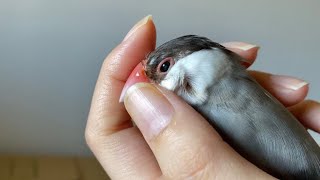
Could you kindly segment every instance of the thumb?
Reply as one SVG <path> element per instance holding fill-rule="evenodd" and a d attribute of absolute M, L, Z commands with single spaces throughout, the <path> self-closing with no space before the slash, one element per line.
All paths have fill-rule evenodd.
<path fill-rule="evenodd" d="M 136 83 L 129 88 L 126 92 L 124 101 L 125 107 L 133 120 L 140 130 L 146 139 L 151 139 L 165 129 L 170 122 L 174 113 L 174 109 L 170 102 L 166 99 L 158 89 L 152 85 L 148 83 Z"/>
<path fill-rule="evenodd" d="M 269 178 L 266 174 L 247 161 L 235 152 L 230 146 L 226 144 L 218 134 L 201 115 L 172 92 L 164 89 L 158 88 L 148 83 L 137 83 L 129 88 L 124 99 L 125 106 L 128 112 L 140 130 L 157 160 L 163 174 L 166 178 L 173 179 L 181 179 L 198 177 L 198 176 L 211 178 L 220 177 L 216 179 L 223 179 L 226 175 L 232 179 L 254 179 L 258 178 L 260 179 Z"/>

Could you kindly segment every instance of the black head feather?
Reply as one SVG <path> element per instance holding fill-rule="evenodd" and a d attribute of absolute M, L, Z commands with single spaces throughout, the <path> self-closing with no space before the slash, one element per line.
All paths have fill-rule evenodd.
<path fill-rule="evenodd" d="M 156 70 L 158 65 L 161 61 L 167 57 L 172 57 L 175 62 L 176 62 L 180 59 L 189 55 L 197 51 L 199 51 L 205 49 L 211 49 L 216 48 L 220 49 L 224 49 L 226 48 L 218 43 L 214 42 L 207 38 L 195 35 L 185 35 L 187 36 L 182 36 L 175 39 L 169 41 L 160 46 L 154 51 L 149 54 L 147 58 L 147 62 L 145 64 L 145 68 L 146 74 L 149 78 L 155 82 L 160 82 L 164 77 L 158 74 L 157 74 Z"/>

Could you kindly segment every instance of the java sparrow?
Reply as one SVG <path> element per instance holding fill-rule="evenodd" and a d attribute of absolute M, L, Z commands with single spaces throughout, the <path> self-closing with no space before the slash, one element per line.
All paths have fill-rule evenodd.
<path fill-rule="evenodd" d="M 142 63 L 144 67 L 145 73 L 152 82 L 172 91 L 181 97 L 207 119 L 210 124 L 219 132 L 223 139 L 241 155 L 261 169 L 277 178 L 284 179 L 320 179 L 320 150 L 319 146 L 294 116 L 279 102 L 263 88 L 250 76 L 242 65 L 246 60 L 217 43 L 212 41 L 207 38 L 193 35 L 187 35 L 172 40 L 162 45 L 148 55 L 146 60 Z"/>

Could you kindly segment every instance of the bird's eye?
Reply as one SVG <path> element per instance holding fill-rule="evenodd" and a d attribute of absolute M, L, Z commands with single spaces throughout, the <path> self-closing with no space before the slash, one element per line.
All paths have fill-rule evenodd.
<path fill-rule="evenodd" d="M 161 73 L 165 73 L 171 68 L 174 63 L 173 59 L 171 57 L 167 57 L 169 58 L 166 58 L 160 62 L 160 64 L 158 66 L 158 71 Z"/>
<path fill-rule="evenodd" d="M 167 61 L 165 62 L 161 65 L 160 70 L 162 72 L 167 72 L 170 66 L 170 61 Z"/>

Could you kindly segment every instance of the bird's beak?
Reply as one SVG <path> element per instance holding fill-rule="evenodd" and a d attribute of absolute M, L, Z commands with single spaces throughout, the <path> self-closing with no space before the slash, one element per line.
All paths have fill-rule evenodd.
<path fill-rule="evenodd" d="M 142 62 L 137 65 L 131 73 L 128 78 L 124 86 L 120 96 L 119 102 L 124 102 L 124 98 L 126 93 L 128 89 L 128 88 L 137 83 L 142 83 L 140 82 L 148 83 L 149 81 L 149 80 L 146 75 L 144 70 L 144 66 L 143 63 L 146 63 L 142 61 Z"/>

